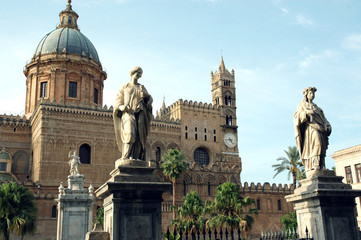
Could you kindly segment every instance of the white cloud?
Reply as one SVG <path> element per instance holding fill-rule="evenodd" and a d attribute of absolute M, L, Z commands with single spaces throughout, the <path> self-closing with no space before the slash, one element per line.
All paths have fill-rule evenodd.
<path fill-rule="evenodd" d="M 289 13 L 289 11 L 285 8 L 281 8 L 281 11 L 285 13 Z"/>
<path fill-rule="evenodd" d="M 344 39 L 342 46 L 343 44 L 343 47 L 356 50 L 361 50 L 361 34 L 354 34 Z"/>
<path fill-rule="evenodd" d="M 310 18 L 300 14 L 296 16 L 296 19 L 299 24 L 304 26 L 309 25 L 313 25 L 313 22 L 311 18 L 310 20 Z"/>
<path fill-rule="evenodd" d="M 333 58 L 337 53 L 336 51 L 328 50 L 324 50 L 322 53 L 318 54 L 311 54 L 306 57 L 301 61 L 298 64 L 299 67 L 303 69 L 307 68 L 322 61 L 323 60 Z"/>

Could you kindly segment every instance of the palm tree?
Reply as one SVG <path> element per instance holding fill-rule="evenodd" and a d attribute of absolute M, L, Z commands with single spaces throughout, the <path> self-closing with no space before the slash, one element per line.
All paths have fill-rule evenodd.
<path fill-rule="evenodd" d="M 182 206 L 178 208 L 179 218 L 174 220 L 171 224 L 176 225 L 184 232 L 186 231 L 190 232 L 192 230 L 200 230 L 204 229 L 206 221 L 204 217 L 205 212 L 205 208 L 203 202 L 201 198 L 195 191 L 189 193 L 184 197 Z"/>
<path fill-rule="evenodd" d="M 213 212 L 211 218 L 207 223 L 210 228 L 227 226 L 234 228 L 240 228 L 245 235 L 251 229 L 254 219 L 252 215 L 256 215 L 258 214 L 257 210 L 251 207 L 254 203 L 254 200 L 249 197 L 243 198 L 240 193 L 239 188 L 235 183 L 227 182 L 217 187 L 217 192 L 213 203 L 207 202 L 206 204 L 209 209 L 207 211 Z"/>
<path fill-rule="evenodd" d="M 182 173 L 186 170 L 187 164 L 184 162 L 185 158 L 184 154 L 180 151 L 176 149 L 169 149 L 168 152 L 163 155 L 161 167 L 162 170 L 164 175 L 172 182 L 173 188 L 173 221 L 176 217 L 175 207 L 176 195 L 176 180 L 181 177 Z"/>
<path fill-rule="evenodd" d="M 304 175 L 303 165 L 301 161 L 300 160 L 300 156 L 298 150 L 296 146 L 291 147 L 290 145 L 287 150 L 289 151 L 285 150 L 284 151 L 287 156 L 288 157 L 281 157 L 277 158 L 277 161 L 281 161 L 280 163 L 272 165 L 273 169 L 274 167 L 275 175 L 272 177 L 274 178 L 280 173 L 286 170 L 288 171 L 288 179 L 289 181 L 291 174 L 293 178 L 293 186 L 296 187 L 297 176 L 300 179 L 304 178 L 305 174 Z"/>
<path fill-rule="evenodd" d="M 37 209 L 36 209 L 33 196 L 28 189 L 14 182 L 9 183 L 4 183 L 0 185 L 0 231 L 3 233 L 5 240 L 9 240 L 10 236 L 10 233 L 14 232 L 14 233 L 22 236 L 22 239 L 26 234 L 35 232 L 36 224 L 35 226 L 36 220 Z"/>

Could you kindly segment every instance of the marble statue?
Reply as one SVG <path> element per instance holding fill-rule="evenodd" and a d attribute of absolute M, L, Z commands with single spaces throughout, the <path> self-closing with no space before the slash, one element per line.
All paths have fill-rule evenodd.
<path fill-rule="evenodd" d="M 141 78 L 143 72 L 140 67 L 134 67 L 130 72 L 131 80 L 120 88 L 117 95 L 114 106 L 113 117 L 116 139 L 119 151 L 123 154 L 121 159 L 132 159 L 145 160 L 145 152 L 146 140 L 149 133 L 152 114 L 152 103 L 153 99 L 144 86 L 138 83 L 138 79 Z"/>
<path fill-rule="evenodd" d="M 77 154 L 77 151 L 74 151 L 72 156 L 71 151 L 70 151 L 68 155 L 68 158 L 71 158 L 68 163 L 69 163 L 70 167 L 70 174 L 76 176 L 80 175 L 79 174 L 79 164 L 81 164 L 80 162 L 80 158 Z"/>
<path fill-rule="evenodd" d="M 331 133 L 331 126 L 324 114 L 321 108 L 316 105 L 313 101 L 317 89 L 314 87 L 308 87 L 303 90 L 304 97 L 298 106 L 293 119 L 295 131 L 296 144 L 300 154 L 300 156 L 305 167 L 306 173 L 312 170 L 321 170 L 325 169 L 325 160 L 326 150 L 328 147 L 328 138 Z"/>

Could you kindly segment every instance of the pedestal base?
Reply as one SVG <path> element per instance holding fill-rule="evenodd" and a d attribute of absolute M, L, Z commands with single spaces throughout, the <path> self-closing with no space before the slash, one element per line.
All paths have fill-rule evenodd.
<path fill-rule="evenodd" d="M 104 199 L 104 227 L 105 231 L 109 232 L 111 240 L 121 240 L 125 239 L 130 240 L 148 240 L 161 239 L 161 210 L 162 194 L 170 189 L 171 184 L 163 181 L 159 179 L 153 174 L 154 168 L 135 166 L 119 166 L 111 172 L 111 178 L 96 191 L 96 196 L 100 198 Z"/>
<path fill-rule="evenodd" d="M 300 181 L 302 187 L 295 189 L 294 194 L 286 196 L 286 201 L 294 203 L 297 216 L 298 230 L 300 237 L 305 237 L 305 229 L 307 227 L 313 239 L 322 240 L 359 239 L 359 232 L 356 219 L 355 208 L 355 197 L 360 196 L 361 191 L 357 190 L 352 190 L 351 186 L 342 182 L 343 177 L 335 176 L 330 170 L 323 170 L 314 173 L 310 178 Z"/>

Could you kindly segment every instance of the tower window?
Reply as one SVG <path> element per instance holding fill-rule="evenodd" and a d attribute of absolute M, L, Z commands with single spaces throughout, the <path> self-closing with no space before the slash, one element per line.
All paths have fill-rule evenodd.
<path fill-rule="evenodd" d="M 47 82 L 41 82 L 40 89 L 40 97 L 46 98 L 47 96 Z"/>
<path fill-rule="evenodd" d="M 226 119 L 226 125 L 227 125 L 231 126 L 232 124 L 232 116 L 228 116 L 227 114 Z"/>
<path fill-rule="evenodd" d="M 207 135 L 204 135 L 204 140 L 207 141 Z"/>
<path fill-rule="evenodd" d="M 76 98 L 77 96 L 77 82 L 69 82 L 69 97 L 71 97 Z"/>
<path fill-rule="evenodd" d="M 211 196 L 211 185 L 209 181 L 208 184 L 208 196 Z"/>
<path fill-rule="evenodd" d="M 97 104 L 98 104 L 98 89 L 94 88 L 94 103 Z"/>
<path fill-rule="evenodd" d="M 7 163 L 1 162 L 0 165 L 0 171 L 4 171 L 5 172 L 7 167 Z"/>
<path fill-rule="evenodd" d="M 185 139 L 188 139 L 188 133 L 185 133 Z"/>
<path fill-rule="evenodd" d="M 210 164 L 209 163 L 209 156 L 207 151 L 205 150 L 207 149 L 201 148 L 197 148 L 194 152 L 194 161 L 200 165 L 201 166 Z"/>
<path fill-rule="evenodd" d="M 213 133 L 214 131 L 214 134 L 216 134 L 216 130 L 214 129 Z"/>
<path fill-rule="evenodd" d="M 156 150 L 156 167 L 159 168 L 159 164 L 161 160 L 161 151 L 160 147 L 157 147 Z"/>
<path fill-rule="evenodd" d="M 205 127 L 204 129 L 204 133 L 208 132 L 207 131 Z"/>
<path fill-rule="evenodd" d="M 257 199 L 257 210 L 261 210 L 261 206 L 260 199 Z"/>
<path fill-rule="evenodd" d="M 195 140 L 197 140 L 197 134 L 195 134 Z"/>
<path fill-rule="evenodd" d="M 72 24 L 72 18 L 70 16 L 68 19 L 68 24 Z"/>
<path fill-rule="evenodd" d="M 197 132 L 197 127 L 195 127 L 195 132 Z"/>
<path fill-rule="evenodd" d="M 214 142 L 216 142 L 216 136 L 214 136 Z"/>
<path fill-rule="evenodd" d="M 186 131 L 188 129 L 186 125 L 185 128 Z"/>
<path fill-rule="evenodd" d="M 281 211 L 282 209 L 282 207 L 281 200 L 278 200 L 278 210 Z"/>
<path fill-rule="evenodd" d="M 231 96 L 228 96 L 228 98 L 227 105 L 231 106 L 231 101 L 232 103 L 231 99 Z"/>
<path fill-rule="evenodd" d="M 91 148 L 88 144 L 84 144 L 80 146 L 79 152 L 80 162 L 83 164 L 90 164 L 91 156 Z"/>
<path fill-rule="evenodd" d="M 56 205 L 53 205 L 52 207 L 52 211 L 51 216 L 52 218 L 56 218 L 57 209 Z"/>
<path fill-rule="evenodd" d="M 187 182 L 183 181 L 183 195 L 186 196 L 186 183 Z"/>

